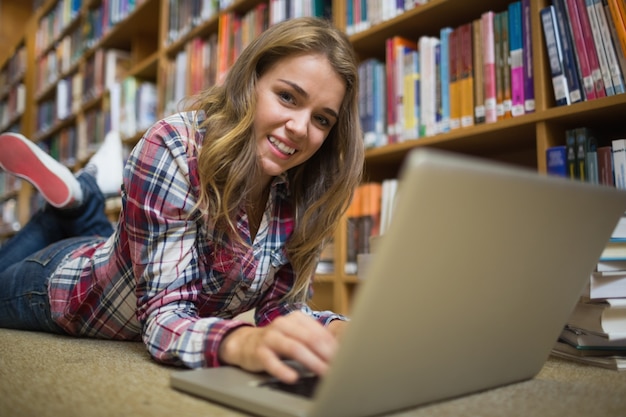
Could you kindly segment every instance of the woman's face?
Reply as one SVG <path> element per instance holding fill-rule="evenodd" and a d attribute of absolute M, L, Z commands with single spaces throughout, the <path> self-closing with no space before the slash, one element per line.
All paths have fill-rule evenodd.
<path fill-rule="evenodd" d="M 253 132 L 261 165 L 267 180 L 305 162 L 320 148 L 332 128 L 336 123 L 345 92 L 345 83 L 330 65 L 326 57 L 320 54 L 306 54 L 281 59 L 271 66 L 259 79 L 256 86 L 257 104 L 257 111 L 254 119 Z"/>

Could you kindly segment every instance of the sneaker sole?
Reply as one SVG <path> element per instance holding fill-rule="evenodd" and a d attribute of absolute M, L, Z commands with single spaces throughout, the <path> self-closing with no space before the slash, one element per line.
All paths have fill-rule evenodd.
<path fill-rule="evenodd" d="M 0 134 L 0 167 L 10 173 L 26 180 L 32 184 L 42 195 L 48 203 L 56 207 L 64 207 L 72 200 L 71 191 L 61 175 L 46 165 L 46 159 L 50 159 L 56 163 L 51 157 L 25 137 L 19 134 L 11 133 Z"/>

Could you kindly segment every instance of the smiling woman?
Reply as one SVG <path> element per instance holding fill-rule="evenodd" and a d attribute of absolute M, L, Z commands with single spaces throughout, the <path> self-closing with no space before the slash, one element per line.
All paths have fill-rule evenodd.
<path fill-rule="evenodd" d="M 337 336 L 345 328 L 346 318 L 328 311 L 312 311 L 306 303 L 320 250 L 332 234 L 362 177 L 363 149 L 357 106 L 357 59 L 346 36 L 327 21 L 314 18 L 300 18 L 274 25 L 251 43 L 230 70 L 224 82 L 190 99 L 189 109 L 155 123 L 132 150 L 124 169 L 122 184 L 122 208 L 116 228 L 111 229 L 104 213 L 101 181 L 107 164 L 93 163 L 74 177 L 61 165 L 33 149 L 26 138 L 13 134 L 0 135 L 0 163 L 44 192 L 50 184 L 64 182 L 66 192 L 36 214 L 18 234 L 0 249 L 0 326 L 102 338 L 142 340 L 153 358 L 159 362 L 190 367 L 236 365 L 251 370 L 264 370 L 287 382 L 295 380 L 295 371 L 280 360 L 286 358 L 294 359 L 319 375 L 325 372 L 338 344 Z M 118 135 L 110 135 L 96 162 L 120 157 Z M 8 147 L 19 153 L 12 158 L 32 161 L 26 165 L 8 164 Z M 255 310 L 255 324 L 237 318 L 239 313 Z M 41 303 L 24 303 L 36 293 Z"/>

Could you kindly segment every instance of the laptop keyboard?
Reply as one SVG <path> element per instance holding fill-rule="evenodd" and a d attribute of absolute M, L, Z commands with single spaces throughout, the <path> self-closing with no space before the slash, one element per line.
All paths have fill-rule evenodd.
<path fill-rule="evenodd" d="M 288 384 L 273 378 L 260 384 L 260 386 L 269 387 L 269 388 L 279 390 L 309 398 L 313 397 L 315 390 L 319 381 L 319 376 L 315 375 L 309 375 L 303 376 L 294 384 Z"/>

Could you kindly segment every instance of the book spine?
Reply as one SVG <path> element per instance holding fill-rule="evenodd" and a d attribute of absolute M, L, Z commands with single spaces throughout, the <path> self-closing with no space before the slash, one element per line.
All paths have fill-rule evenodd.
<path fill-rule="evenodd" d="M 498 120 L 503 119 L 504 115 L 504 82 L 503 78 L 504 66 L 502 51 L 502 18 L 501 20 L 502 13 L 495 13 L 493 23 L 494 48 L 495 66 L 496 101 L 496 113 Z"/>
<path fill-rule="evenodd" d="M 547 172 L 548 174 L 568 178 L 567 151 L 566 146 L 562 145 L 558 146 L 551 147 L 546 150 L 546 160 Z"/>
<path fill-rule="evenodd" d="M 483 83 L 483 72 L 481 63 L 483 62 L 482 51 L 482 23 L 480 18 L 475 20 L 470 24 L 472 25 L 473 47 L 473 62 L 477 63 L 474 67 L 474 84 L 473 88 L 474 108 L 474 124 L 481 124 L 485 122 L 484 90 Z M 458 58 L 458 64 L 460 67 L 461 58 Z M 457 55 L 461 54 L 460 47 Z M 461 71 L 459 68 L 459 75 Z"/>
<path fill-rule="evenodd" d="M 464 127 L 472 126 L 474 123 L 474 111 L 475 107 L 473 94 L 475 81 L 474 76 L 475 69 L 480 67 L 474 67 L 472 59 L 473 57 L 472 26 L 470 22 L 461 26 L 461 53 L 460 57 L 461 61 L 461 81 L 460 85 L 461 91 L 461 126 Z"/>
<path fill-rule="evenodd" d="M 574 129 L 570 129 L 565 132 L 566 136 L 567 163 L 568 165 L 568 177 L 571 179 L 578 179 L 578 166 L 576 157 L 577 153 L 576 144 L 576 137 Z"/>
<path fill-rule="evenodd" d="M 551 73 L 552 83 L 556 105 L 560 106 L 569 104 L 568 97 L 569 97 L 567 84 L 562 63 L 562 51 L 559 38 L 556 33 L 556 22 L 554 6 L 548 6 L 540 11 L 541 20 L 543 29 L 544 37 L 548 54 Z"/>
<path fill-rule="evenodd" d="M 615 187 L 619 189 L 626 189 L 626 139 L 617 139 L 612 141 L 612 153 L 614 176 Z"/>
<path fill-rule="evenodd" d="M 606 95 L 608 96 L 616 94 L 612 79 L 608 61 L 608 57 L 600 28 L 600 24 L 595 5 L 595 0 L 585 0 L 588 19 L 590 24 L 594 43 L 600 67 Z"/>
<path fill-rule="evenodd" d="M 503 115 L 504 119 L 512 117 L 511 80 L 511 72 L 509 56 L 510 47 L 509 44 L 509 23 L 508 10 L 505 10 L 500 13 L 501 25 L 501 44 L 503 63 L 502 67 L 503 85 Z"/>
<path fill-rule="evenodd" d="M 523 46 L 524 86 L 524 108 L 526 113 L 535 112 L 534 76 L 533 61 L 532 57 L 533 53 L 532 34 L 530 2 L 532 0 L 522 0 L 522 24 Z"/>
<path fill-rule="evenodd" d="M 450 64 L 450 36 L 453 28 L 447 27 L 440 30 L 440 72 L 441 94 L 441 123 L 440 132 L 446 132 L 450 131 L 451 108 L 450 99 L 450 73 L 451 69 Z"/>
<path fill-rule="evenodd" d="M 481 18 L 482 24 L 483 58 L 483 73 L 484 89 L 485 111 L 485 123 L 492 123 L 497 121 L 497 113 L 496 82 L 494 24 L 494 20 L 495 12 L 489 11 L 482 14 Z"/>
<path fill-rule="evenodd" d="M 585 99 L 590 100 L 597 98 L 594 79 L 585 42 L 582 26 L 577 10 L 577 4 L 576 0 L 565 0 L 565 6 L 569 23 L 571 30 L 575 55 L 581 75 Z"/>
<path fill-rule="evenodd" d="M 621 0 L 607 0 L 608 6 L 616 31 L 618 40 L 621 47 L 622 52 L 626 57 L 626 7 Z"/>
<path fill-rule="evenodd" d="M 584 100 L 584 94 L 581 83 L 580 73 L 578 69 L 578 65 L 576 61 L 571 32 L 565 7 L 565 0 L 553 0 L 553 4 L 556 14 L 558 29 L 558 36 L 562 47 L 563 59 L 563 64 L 569 92 L 569 103 L 572 104 Z"/>
<path fill-rule="evenodd" d="M 605 50 L 608 68 L 615 94 L 620 94 L 626 92 L 626 87 L 624 83 L 624 78 L 622 70 L 619 63 L 618 57 L 610 27 L 609 26 L 602 0 L 593 0 L 594 6 L 595 7 L 599 30 Z"/>
<path fill-rule="evenodd" d="M 524 78 L 523 55 L 522 13 L 521 0 L 509 4 L 509 28 L 510 46 L 509 57 L 510 61 L 511 83 L 512 116 L 519 116 L 525 114 L 524 105 Z"/>
<path fill-rule="evenodd" d="M 598 162 L 599 180 L 600 184 L 608 186 L 615 186 L 613 172 L 612 154 L 612 150 L 611 146 L 602 146 L 597 149 L 598 155 Z"/>
<path fill-rule="evenodd" d="M 594 83 L 595 92 L 597 97 L 606 97 L 606 89 L 604 79 L 603 70 L 600 62 L 599 55 L 602 51 L 597 49 L 594 39 L 594 34 L 591 25 L 589 16 L 586 5 L 586 0 L 576 0 L 577 13 L 580 21 L 583 38 Z"/>
<path fill-rule="evenodd" d="M 460 30 L 457 26 L 450 34 L 449 39 L 449 58 L 450 80 L 450 127 L 452 131 L 461 127 L 460 94 L 460 63 L 458 62 L 460 59 Z"/>

